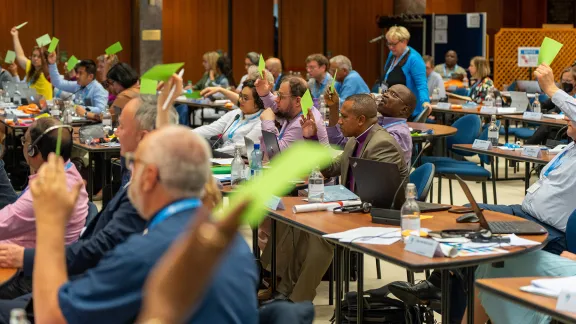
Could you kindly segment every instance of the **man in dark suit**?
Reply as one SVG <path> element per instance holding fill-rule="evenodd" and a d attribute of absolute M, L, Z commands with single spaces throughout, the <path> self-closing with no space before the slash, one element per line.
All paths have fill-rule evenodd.
<path fill-rule="evenodd" d="M 138 214 L 129 200 L 126 185 L 122 188 L 99 214 L 89 223 L 78 241 L 66 247 L 66 258 L 68 275 L 78 275 L 97 265 L 104 254 L 126 240 L 131 234 L 140 233 L 144 230 L 146 223 Z M 155 99 L 149 98 L 131 100 L 125 107 L 119 118 L 118 136 L 121 144 L 121 154 L 128 152 L 134 152 L 143 137 L 155 128 L 156 112 L 156 104 Z M 36 249 L 23 247 L 11 244 L 1 244 L 0 249 L 0 267 L 9 268 L 22 268 L 7 284 L 0 286 L 0 299 L 13 299 L 32 292 L 32 274 Z M 177 123 L 177 116 L 175 112 L 171 116 L 171 123 Z"/>
<path fill-rule="evenodd" d="M 322 171 L 325 178 L 341 176 L 341 182 L 351 190 L 355 190 L 354 179 L 350 170 L 349 157 L 355 157 L 397 164 L 401 177 L 407 176 L 409 171 L 403 158 L 403 152 L 396 140 L 384 129 L 377 124 L 377 105 L 374 99 L 367 93 L 348 96 L 341 109 L 339 123 L 343 135 L 351 138 L 347 143 L 342 154 L 334 160 L 330 167 Z M 333 246 L 322 238 L 296 229 L 291 229 L 294 232 L 277 247 L 282 251 L 281 256 L 287 258 L 286 267 L 278 271 L 281 279 L 275 299 L 289 299 L 296 302 L 314 299 L 317 287 L 330 264 L 333 256 Z M 316 125 L 312 114 L 308 114 L 308 118 L 302 118 L 301 123 L 304 138 L 313 138 L 316 134 Z"/>

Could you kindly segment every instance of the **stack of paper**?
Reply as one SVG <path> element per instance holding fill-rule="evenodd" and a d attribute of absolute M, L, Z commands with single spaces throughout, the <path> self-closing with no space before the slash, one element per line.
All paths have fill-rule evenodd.
<path fill-rule="evenodd" d="M 543 117 L 546 118 L 556 119 L 559 120 L 564 119 L 565 115 L 555 114 L 543 114 Z"/>
<path fill-rule="evenodd" d="M 553 297 L 558 297 L 561 291 L 571 287 L 576 287 L 576 276 L 569 277 L 565 277 L 548 279 L 542 279 L 532 280 L 530 286 L 521 287 L 522 292 L 523 291 Z"/>
<path fill-rule="evenodd" d="M 373 244 L 390 245 L 397 242 L 401 239 L 400 229 L 396 228 L 376 227 L 362 227 L 346 231 L 344 232 L 327 234 L 322 237 L 336 239 L 344 243 L 348 243 L 355 242 L 353 243 Z"/>

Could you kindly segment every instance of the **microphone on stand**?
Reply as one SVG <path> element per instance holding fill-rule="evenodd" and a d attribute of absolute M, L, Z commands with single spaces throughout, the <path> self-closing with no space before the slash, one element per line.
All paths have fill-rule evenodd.
<path fill-rule="evenodd" d="M 370 40 L 369 43 L 374 43 L 379 41 L 383 39 L 384 37 L 385 39 L 385 35 L 381 35 L 377 37 Z"/>
<path fill-rule="evenodd" d="M 221 140 L 223 136 L 226 132 L 234 123 L 236 121 L 240 118 L 240 114 L 237 114 L 234 118 L 231 124 L 228 126 L 226 128 L 222 133 L 217 136 L 218 137 L 216 141 L 213 144 L 211 148 L 213 150 L 220 141 Z"/>
<path fill-rule="evenodd" d="M 405 176 L 400 183 L 394 195 L 389 209 L 380 208 L 376 208 L 372 207 L 371 211 L 372 221 L 374 223 L 394 225 L 400 225 L 400 218 L 401 220 L 400 210 L 394 209 L 395 201 L 398 194 L 403 187 L 404 183 L 409 179 L 411 169 L 413 168 L 419 159 L 422 154 L 430 145 L 429 139 L 426 140 L 416 158 L 410 167 L 408 175 Z"/>

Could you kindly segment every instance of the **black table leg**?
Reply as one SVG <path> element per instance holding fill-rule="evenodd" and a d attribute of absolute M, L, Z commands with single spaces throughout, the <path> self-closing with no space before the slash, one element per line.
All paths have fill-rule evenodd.
<path fill-rule="evenodd" d="M 358 253 L 357 256 L 357 323 L 363 323 L 363 278 L 364 256 L 362 253 Z"/>
<path fill-rule="evenodd" d="M 475 267 L 470 267 L 466 269 L 466 276 L 467 298 L 467 318 L 468 318 L 467 322 L 470 324 L 474 324 L 474 302 L 475 296 L 474 289 Z"/>
<path fill-rule="evenodd" d="M 530 185 L 530 164 L 531 163 L 527 162 L 525 164 L 525 190 L 529 190 L 528 189 Z"/>
<path fill-rule="evenodd" d="M 258 228 L 257 226 L 254 228 L 252 228 L 252 235 L 253 251 L 254 258 L 258 260 L 260 257 L 260 250 L 258 244 Z"/>
<path fill-rule="evenodd" d="M 111 171 L 111 159 L 107 159 L 106 153 L 100 153 L 102 166 L 102 190 L 102 209 L 104 209 L 110 199 L 108 198 L 112 196 L 112 190 L 109 179 L 111 178 L 110 169 Z"/>
<path fill-rule="evenodd" d="M 341 312 L 342 290 L 342 263 L 341 261 L 342 249 L 340 245 L 336 244 L 335 249 L 334 259 L 335 275 L 336 290 L 335 294 L 336 298 L 335 307 L 335 324 L 341 324 Z"/>
<path fill-rule="evenodd" d="M 450 322 L 450 275 L 450 270 L 441 270 L 441 289 L 442 293 L 441 300 L 441 316 L 442 318 L 441 323 L 449 324 Z"/>
<path fill-rule="evenodd" d="M 350 255 L 351 257 L 351 251 L 345 247 L 344 252 L 344 258 L 343 256 L 344 264 L 344 293 L 348 293 L 350 291 L 349 288 L 351 272 L 350 262 L 351 260 Z"/>
<path fill-rule="evenodd" d="M 276 220 L 272 218 L 271 221 L 271 242 L 272 246 L 271 257 L 271 271 L 272 281 L 271 285 L 273 294 L 275 291 L 276 293 L 276 281 L 277 275 L 276 270 L 276 224 L 277 226 Z"/>

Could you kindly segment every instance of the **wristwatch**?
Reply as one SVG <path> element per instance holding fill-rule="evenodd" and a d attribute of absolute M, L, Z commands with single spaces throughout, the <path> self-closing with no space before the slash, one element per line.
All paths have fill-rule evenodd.
<path fill-rule="evenodd" d="M 85 118 L 88 118 L 88 111 L 86 111 L 84 115 Z"/>

